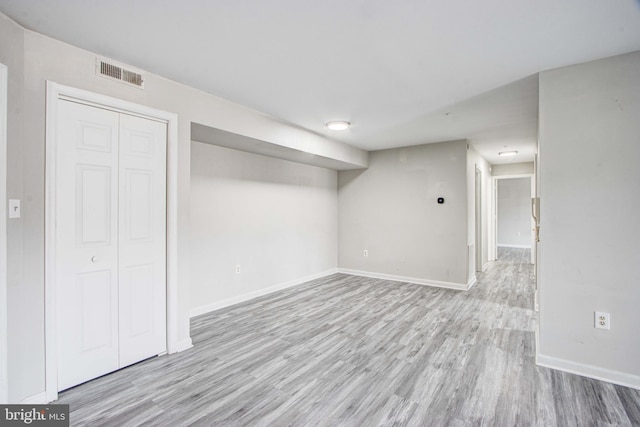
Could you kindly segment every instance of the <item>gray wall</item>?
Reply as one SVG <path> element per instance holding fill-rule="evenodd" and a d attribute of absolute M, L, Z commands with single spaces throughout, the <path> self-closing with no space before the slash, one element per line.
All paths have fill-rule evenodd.
<path fill-rule="evenodd" d="M 510 163 L 493 165 L 491 169 L 492 176 L 518 175 L 529 174 L 534 174 L 534 162 L 524 162 L 522 163 Z"/>
<path fill-rule="evenodd" d="M 95 75 L 95 54 L 23 29 L 0 13 L 0 61 L 9 67 L 8 167 L 7 197 L 22 199 L 22 218 L 8 221 L 7 232 L 8 248 L 8 340 L 9 398 L 11 402 L 19 402 L 26 398 L 38 398 L 45 388 L 44 318 L 45 120 L 45 94 L 46 80 L 103 94 L 178 114 L 178 220 L 178 334 L 179 346 L 190 343 L 189 316 L 191 307 L 190 288 L 190 167 L 191 121 L 321 156 L 358 164 L 366 163 L 366 152 L 291 126 L 252 110 L 150 73 L 145 73 L 145 86 L 143 90 Z"/>
<path fill-rule="evenodd" d="M 624 55 L 541 73 L 540 78 L 540 151 L 541 241 L 539 246 L 540 340 L 539 351 L 542 355 L 633 375 L 640 375 L 640 341 L 638 331 L 640 323 L 640 166 L 640 52 Z M 594 329 L 594 310 L 611 312 L 611 331 Z"/>
<path fill-rule="evenodd" d="M 191 156 L 191 309 L 209 306 L 286 282 L 335 269 L 337 265 L 337 171 L 330 170 L 192 141 Z M 234 273 L 236 264 L 241 264 L 241 274 Z"/>
<path fill-rule="evenodd" d="M 531 178 L 514 178 L 512 179 L 497 179 L 497 246 L 520 247 L 531 247 Z"/>
<path fill-rule="evenodd" d="M 338 264 L 340 268 L 461 284 L 467 284 L 467 147 L 465 140 L 370 152 L 368 170 L 339 172 L 338 190 L 339 212 L 338 216 L 339 258 Z M 439 196 L 445 197 L 445 203 L 440 205 L 435 202 Z M 365 249 L 369 251 L 369 257 L 362 256 Z"/>
<path fill-rule="evenodd" d="M 1 219 L 7 222 L 7 345 L 9 400 L 16 401 L 16 396 L 28 396 L 44 389 L 44 293 L 42 289 L 35 293 L 30 285 L 37 278 L 41 269 L 40 265 L 27 265 L 26 271 L 23 259 L 23 252 L 36 249 L 29 244 L 38 234 L 38 229 L 42 229 L 43 216 L 37 224 L 36 217 L 32 216 L 23 197 L 23 191 L 25 178 L 22 168 L 22 159 L 25 147 L 22 143 L 24 136 L 23 128 L 19 123 L 24 106 L 24 31 L 19 27 L 4 19 L 0 13 L 0 61 L 8 67 L 9 85 L 8 94 L 7 149 L 7 198 L 22 198 L 22 219 Z M 24 366 L 16 370 L 16 359 Z M 40 339 L 34 339 L 30 334 L 35 332 Z M 40 264 L 45 263 L 40 256 Z M 41 245 L 38 250 L 44 251 Z"/>

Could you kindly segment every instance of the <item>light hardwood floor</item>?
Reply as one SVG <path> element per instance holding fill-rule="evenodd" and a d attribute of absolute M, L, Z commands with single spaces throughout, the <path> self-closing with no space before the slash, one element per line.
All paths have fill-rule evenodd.
<path fill-rule="evenodd" d="M 62 393 L 59 402 L 71 404 L 71 425 L 125 425 L 178 426 L 184 425 L 363 426 L 394 425 L 431 426 L 513 425 L 576 426 L 640 425 L 640 391 L 535 366 L 533 279 L 526 250 L 500 248 L 499 260 L 478 277 L 478 282 L 470 291 L 464 292 L 338 274 L 192 319 L 193 349 L 178 354 L 154 358 Z"/>

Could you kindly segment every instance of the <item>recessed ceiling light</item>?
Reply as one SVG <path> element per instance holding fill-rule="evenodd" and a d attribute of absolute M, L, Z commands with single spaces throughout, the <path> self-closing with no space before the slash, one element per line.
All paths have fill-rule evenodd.
<path fill-rule="evenodd" d="M 501 156 L 514 156 L 518 154 L 518 151 L 514 151 L 516 150 L 512 151 L 507 151 L 499 152 L 498 155 Z"/>
<path fill-rule="evenodd" d="M 350 122 L 346 121 L 331 121 L 326 123 L 327 128 L 338 131 L 345 130 L 350 127 Z"/>

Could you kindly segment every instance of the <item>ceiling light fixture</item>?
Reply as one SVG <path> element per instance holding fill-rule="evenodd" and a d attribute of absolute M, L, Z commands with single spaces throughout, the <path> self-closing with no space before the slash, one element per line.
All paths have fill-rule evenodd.
<path fill-rule="evenodd" d="M 516 150 L 512 151 L 507 151 L 499 152 L 498 155 L 501 156 L 514 156 L 518 154 L 518 151 L 514 151 Z"/>
<path fill-rule="evenodd" d="M 326 127 L 332 130 L 338 131 L 345 130 L 349 127 L 351 123 L 347 121 L 331 121 L 326 123 Z"/>

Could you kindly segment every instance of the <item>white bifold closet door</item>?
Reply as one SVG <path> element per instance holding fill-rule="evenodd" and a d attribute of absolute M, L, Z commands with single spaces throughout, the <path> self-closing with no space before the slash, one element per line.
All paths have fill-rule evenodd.
<path fill-rule="evenodd" d="M 58 369 L 58 389 L 62 390 L 166 351 L 166 123 L 156 121 L 70 101 L 60 100 L 57 117 L 55 206 L 56 214 L 56 290 Z"/>

